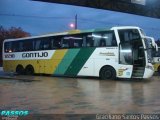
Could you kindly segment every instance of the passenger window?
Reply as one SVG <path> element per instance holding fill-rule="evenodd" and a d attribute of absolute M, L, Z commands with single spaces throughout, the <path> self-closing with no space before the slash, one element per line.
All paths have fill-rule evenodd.
<path fill-rule="evenodd" d="M 82 47 L 83 43 L 83 38 L 79 38 L 81 39 L 75 39 L 74 42 L 74 47 L 79 47 L 77 48 Z"/>
<path fill-rule="evenodd" d="M 7 52 L 12 52 L 12 42 L 5 42 L 4 45 L 4 51 Z"/>
<path fill-rule="evenodd" d="M 41 44 L 42 40 L 40 39 L 35 39 L 35 40 L 34 44 L 35 42 L 34 46 L 34 50 L 41 50 L 42 48 L 42 42 Z"/>
<path fill-rule="evenodd" d="M 62 48 L 69 48 L 69 40 L 65 38 L 62 40 Z"/>
<path fill-rule="evenodd" d="M 105 39 L 102 38 L 99 43 L 99 46 L 102 47 L 106 46 L 106 42 Z"/>
<path fill-rule="evenodd" d="M 22 51 L 32 51 L 33 49 L 33 40 L 24 40 L 21 46 L 22 46 Z"/>
<path fill-rule="evenodd" d="M 19 41 L 13 41 L 12 48 L 13 53 L 14 52 L 18 52 L 19 50 Z"/>
<path fill-rule="evenodd" d="M 28 51 L 32 51 L 33 49 L 33 45 L 32 40 L 18 40 L 20 41 L 6 42 L 5 45 L 5 52 L 19 52 Z"/>
<path fill-rule="evenodd" d="M 24 51 L 24 45 L 25 47 L 24 42 L 24 41 L 19 41 L 19 51 Z"/>
<path fill-rule="evenodd" d="M 51 40 L 47 39 L 43 39 L 43 50 L 50 50 L 51 48 Z"/>
<path fill-rule="evenodd" d="M 86 40 L 86 47 L 93 47 L 93 43 L 94 43 L 92 35 L 87 35 Z"/>
<path fill-rule="evenodd" d="M 103 31 L 105 32 L 100 32 L 94 33 L 92 34 L 94 41 L 94 46 L 97 47 L 106 47 L 117 46 L 117 44 L 114 32 L 112 31 L 106 31 L 108 32 Z"/>
<path fill-rule="evenodd" d="M 61 48 L 61 42 L 60 38 L 54 38 L 53 40 L 53 37 L 51 41 L 52 47 L 52 49 L 57 49 Z"/>
<path fill-rule="evenodd" d="M 100 45 L 100 40 L 102 44 L 104 42 L 106 41 L 103 41 L 102 35 L 99 33 L 93 33 L 92 35 L 94 42 L 94 47 L 99 47 Z"/>
<path fill-rule="evenodd" d="M 129 29 L 127 30 L 120 30 L 118 31 L 121 43 L 122 42 L 130 41 L 133 40 L 139 40 L 140 39 L 140 35 L 137 29 Z"/>
<path fill-rule="evenodd" d="M 83 37 L 77 36 L 78 35 L 74 35 L 72 36 L 67 36 L 62 39 L 62 48 L 78 48 L 83 46 Z"/>
<path fill-rule="evenodd" d="M 37 50 L 46 50 L 59 49 L 61 46 L 61 41 L 59 37 L 48 37 L 44 38 L 39 38 L 34 40 L 34 49 Z"/>

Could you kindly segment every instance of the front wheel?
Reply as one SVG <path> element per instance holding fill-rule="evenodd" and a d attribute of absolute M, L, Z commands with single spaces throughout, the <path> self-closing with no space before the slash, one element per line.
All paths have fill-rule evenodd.
<path fill-rule="evenodd" d="M 114 68 L 110 66 L 105 66 L 101 68 L 100 73 L 99 75 L 102 80 L 110 79 L 114 80 L 116 77 L 116 72 Z"/>

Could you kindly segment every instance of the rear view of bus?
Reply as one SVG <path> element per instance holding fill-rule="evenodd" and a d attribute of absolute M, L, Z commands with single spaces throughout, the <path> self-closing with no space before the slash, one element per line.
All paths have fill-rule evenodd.
<path fill-rule="evenodd" d="M 65 32 L 57 34 L 52 34 L 32 37 L 15 39 L 5 40 L 3 46 L 3 66 L 5 72 L 15 72 L 19 74 L 31 74 L 29 75 L 38 74 L 45 74 L 76 77 L 77 76 L 90 76 L 99 77 L 102 79 L 128 78 L 148 78 L 152 76 L 154 72 L 154 69 L 152 63 L 152 54 L 150 49 L 151 47 L 149 39 L 139 27 L 125 26 L 121 27 L 114 27 L 107 29 L 98 29 L 79 31 L 77 30 L 69 32 Z"/>

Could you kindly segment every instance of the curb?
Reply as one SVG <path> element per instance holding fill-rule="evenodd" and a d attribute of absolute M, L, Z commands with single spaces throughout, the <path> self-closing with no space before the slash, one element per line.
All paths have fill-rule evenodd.
<path fill-rule="evenodd" d="M 19 80 L 29 82 L 36 81 L 40 81 L 42 80 L 32 79 L 20 78 L 16 77 L 4 76 L 0 76 L 0 79 L 7 79 L 14 80 L 12 79 L 17 80 Z"/>

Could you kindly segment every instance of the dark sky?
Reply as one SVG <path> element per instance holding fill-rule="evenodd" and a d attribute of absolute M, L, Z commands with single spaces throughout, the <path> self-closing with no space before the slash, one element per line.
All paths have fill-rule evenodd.
<path fill-rule="evenodd" d="M 126 25 L 133 26 L 137 26 L 141 27 L 145 31 L 148 36 L 152 36 L 156 39 L 160 38 L 160 19 L 151 18 L 123 13 L 104 10 L 95 9 L 91 8 L 81 7 L 66 5 L 64 5 L 49 3 L 40 2 L 27 0 L 0 0 L 0 23 L 3 27 L 8 28 L 12 26 L 15 27 L 20 27 L 24 30 L 32 34 L 33 35 L 39 35 L 49 33 L 66 31 L 71 29 L 69 26 L 70 23 L 74 22 L 74 18 L 77 13 L 78 17 L 78 29 L 82 30 L 86 29 L 103 28 L 115 26 L 122 26 Z"/>

